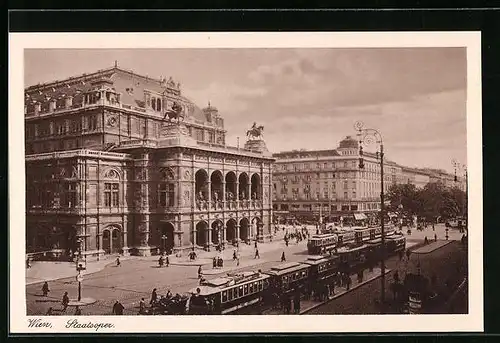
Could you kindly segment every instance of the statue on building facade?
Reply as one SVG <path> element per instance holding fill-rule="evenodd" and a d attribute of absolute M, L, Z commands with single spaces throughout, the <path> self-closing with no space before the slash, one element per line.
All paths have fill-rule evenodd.
<path fill-rule="evenodd" d="M 171 108 L 166 111 L 164 116 L 163 119 L 164 120 L 168 117 L 169 121 L 178 120 L 176 121 L 182 120 L 184 119 L 184 115 L 182 106 L 177 102 L 175 100 Z"/>
<path fill-rule="evenodd" d="M 256 122 L 254 122 L 252 126 L 246 133 L 248 139 L 262 139 L 264 128 L 264 126 L 257 126 Z"/>

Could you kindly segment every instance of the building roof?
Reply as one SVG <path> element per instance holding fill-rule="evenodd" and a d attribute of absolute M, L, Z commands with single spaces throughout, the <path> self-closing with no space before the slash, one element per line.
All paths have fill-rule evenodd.
<path fill-rule="evenodd" d="M 111 68 L 100 70 L 93 73 L 70 77 L 64 80 L 56 81 L 30 86 L 25 89 L 25 104 L 29 105 L 38 102 L 45 102 L 53 99 L 59 100 L 69 96 L 73 97 L 77 99 L 83 96 L 83 93 L 91 91 L 97 82 L 105 82 L 115 91 L 121 94 L 121 103 L 141 108 L 145 107 L 145 91 L 149 91 L 153 94 L 163 94 L 167 98 L 187 104 L 187 113 L 189 117 L 193 117 L 196 121 L 206 122 L 207 118 L 204 112 L 195 104 L 192 101 L 181 94 L 180 84 L 174 82 L 172 78 L 157 79 L 137 74 L 131 71 L 120 68 L 116 66 Z"/>
<path fill-rule="evenodd" d="M 309 158 L 320 157 L 337 156 L 341 155 L 334 149 L 328 149 L 326 150 L 310 150 L 312 151 L 304 150 L 298 150 L 286 151 L 273 154 L 273 157 L 280 159 L 293 158 Z"/>
<path fill-rule="evenodd" d="M 346 136 L 346 138 L 339 142 L 339 148 L 350 148 L 348 149 L 355 148 L 359 148 L 359 144 L 358 141 L 350 136 Z"/>

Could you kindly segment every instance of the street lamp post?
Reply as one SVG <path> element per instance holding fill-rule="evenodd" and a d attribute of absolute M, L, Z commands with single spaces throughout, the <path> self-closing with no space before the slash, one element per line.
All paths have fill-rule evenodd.
<path fill-rule="evenodd" d="M 457 170 L 463 169 L 464 170 L 465 182 L 465 202 L 463 211 L 462 215 L 464 216 L 465 220 L 465 229 L 468 230 L 468 175 L 467 166 L 464 164 L 459 163 L 457 160 L 453 159 L 452 162 L 453 167 L 454 165 L 454 179 L 455 185 L 458 181 L 457 174 Z"/>
<path fill-rule="evenodd" d="M 163 253 L 166 253 L 166 245 L 167 237 L 164 233 L 161 238 L 162 242 L 162 249 Z"/>
<path fill-rule="evenodd" d="M 82 245 L 83 241 L 80 237 L 77 241 L 78 243 L 78 256 L 76 268 L 77 273 L 78 289 L 78 301 L 81 301 L 82 288 L 82 284 L 83 278 L 82 271 L 86 270 L 86 267 L 81 263 L 82 261 Z"/>
<path fill-rule="evenodd" d="M 374 129 L 364 128 L 364 124 L 358 121 L 354 124 L 354 128 L 358 131 L 358 135 L 360 146 L 360 159 L 359 168 L 364 169 L 363 152 L 361 144 L 370 144 L 374 143 L 379 144 L 380 151 L 376 153 L 380 158 L 380 173 L 381 179 L 380 202 L 381 241 L 381 304 L 383 310 L 385 302 L 385 234 L 384 211 L 384 157 L 383 140 L 380 132 Z"/>

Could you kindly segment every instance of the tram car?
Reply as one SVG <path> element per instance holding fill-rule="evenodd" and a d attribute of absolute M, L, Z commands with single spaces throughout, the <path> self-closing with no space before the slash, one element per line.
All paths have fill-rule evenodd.
<path fill-rule="evenodd" d="M 307 246 L 309 254 L 313 255 L 329 253 L 331 251 L 346 245 L 355 244 L 359 245 L 381 237 L 381 227 L 352 227 L 354 228 L 338 230 L 338 229 L 333 233 L 314 235 L 309 239 Z M 385 229 L 385 237 L 389 237 L 395 234 L 395 227 L 392 225 L 388 225 Z"/>
<path fill-rule="evenodd" d="M 264 272 L 271 277 L 271 287 L 270 292 L 278 294 L 286 294 L 288 293 L 304 287 L 308 280 L 310 266 L 306 264 L 295 262 L 287 262 L 271 268 L 268 272 Z"/>
<path fill-rule="evenodd" d="M 337 234 L 333 233 L 323 234 L 313 235 L 308 241 L 307 246 L 309 254 L 313 255 L 317 255 L 325 253 L 333 249 L 337 246 Z"/>
<path fill-rule="evenodd" d="M 308 283 L 306 287 L 306 294 L 311 294 L 311 290 L 315 290 L 315 293 L 319 293 L 322 288 L 327 284 L 331 284 L 337 274 L 339 263 L 339 256 L 309 256 L 303 263 L 309 265 L 309 279 Z"/>
<path fill-rule="evenodd" d="M 260 272 L 250 271 L 226 275 L 228 276 L 205 281 L 199 286 L 189 291 L 192 295 L 186 306 L 189 314 L 243 314 L 251 312 L 256 307 L 260 306 L 264 295 L 270 286 L 270 276 Z"/>

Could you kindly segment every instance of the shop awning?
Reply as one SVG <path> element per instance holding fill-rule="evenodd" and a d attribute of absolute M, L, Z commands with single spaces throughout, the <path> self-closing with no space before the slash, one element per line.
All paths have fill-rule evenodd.
<path fill-rule="evenodd" d="M 354 213 L 354 218 L 357 220 L 363 220 L 367 219 L 367 216 L 363 213 Z"/>

